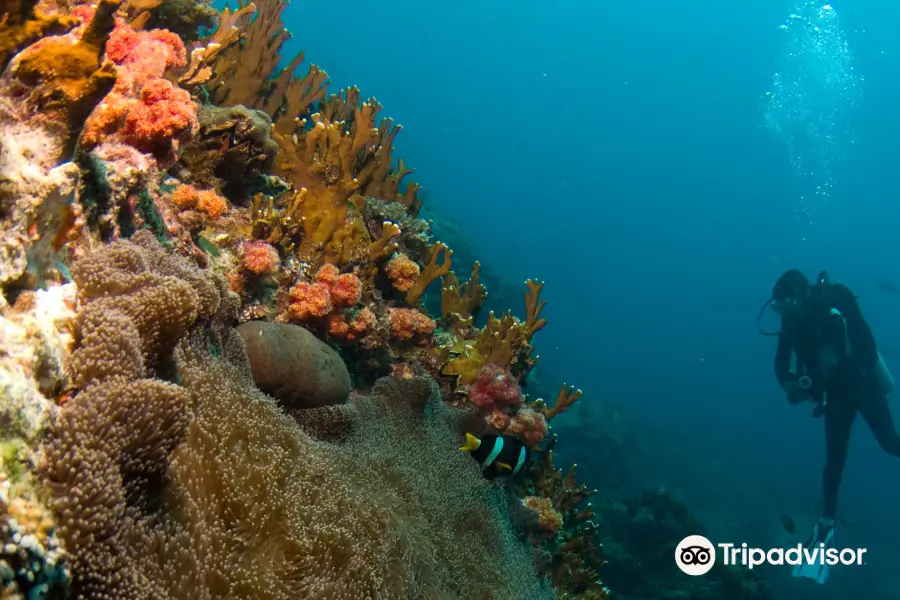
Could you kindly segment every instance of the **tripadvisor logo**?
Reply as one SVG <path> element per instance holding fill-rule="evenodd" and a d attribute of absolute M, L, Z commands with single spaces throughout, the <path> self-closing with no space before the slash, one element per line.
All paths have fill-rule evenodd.
<path fill-rule="evenodd" d="M 861 548 L 827 548 L 822 544 L 807 548 L 800 544 L 787 548 L 774 548 L 767 550 L 751 547 L 746 544 L 720 543 L 715 545 L 703 536 L 692 535 L 683 539 L 675 549 L 675 563 L 685 573 L 692 576 L 705 575 L 715 566 L 717 554 L 723 565 L 740 565 L 752 569 L 763 564 L 776 565 L 799 565 L 803 564 L 835 566 L 839 564 L 846 565 L 862 565 L 864 556 L 868 549 Z"/>

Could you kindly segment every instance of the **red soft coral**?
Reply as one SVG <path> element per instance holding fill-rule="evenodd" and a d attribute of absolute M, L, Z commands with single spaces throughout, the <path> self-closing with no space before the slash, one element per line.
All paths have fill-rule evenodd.
<path fill-rule="evenodd" d="M 482 368 L 476 381 L 470 387 L 468 391 L 469 400 L 475 405 L 483 410 L 490 411 L 498 407 L 514 407 L 522 404 L 522 394 L 516 378 L 507 370 L 495 364 L 487 364 Z"/>
<path fill-rule="evenodd" d="M 136 31 L 120 20 L 110 37 L 105 48 L 106 58 L 117 65 L 117 79 L 113 89 L 94 111 L 85 125 L 81 141 L 84 146 L 91 147 L 108 141 L 125 143 L 153 156 L 165 167 L 173 163 L 180 143 L 195 135 L 198 130 L 197 106 L 186 91 L 176 87 L 163 77 L 168 70 L 183 67 L 187 62 L 187 51 L 178 36 L 166 30 Z"/>
<path fill-rule="evenodd" d="M 188 138 L 194 134 L 198 128 L 196 113 L 196 107 L 187 91 L 177 88 L 165 79 L 154 79 L 147 82 L 140 93 L 140 102 L 130 105 L 125 115 L 125 121 L 122 133 L 125 142 L 144 152 L 150 153 L 160 159 L 176 152 L 179 140 Z"/>

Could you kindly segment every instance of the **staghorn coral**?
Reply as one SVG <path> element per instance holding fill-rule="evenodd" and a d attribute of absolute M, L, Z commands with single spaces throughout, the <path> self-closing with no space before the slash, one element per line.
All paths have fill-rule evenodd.
<path fill-rule="evenodd" d="M 564 382 L 554 404 L 552 407 L 548 407 L 541 401 L 538 406 L 548 421 L 558 414 L 566 411 L 582 396 L 582 391 L 571 386 L 567 389 Z"/>
<path fill-rule="evenodd" d="M 452 256 L 453 252 L 447 246 L 438 241 L 431 250 L 431 256 L 418 276 L 415 282 L 406 294 L 406 302 L 410 305 L 416 305 L 419 299 L 424 293 L 430 283 L 435 280 L 445 275 L 449 272 L 452 265 Z"/>
<path fill-rule="evenodd" d="M 478 313 L 487 296 L 486 288 L 479 282 L 480 263 L 476 261 L 473 266 L 471 276 L 469 281 L 461 285 L 454 272 L 450 272 L 442 279 L 441 288 L 441 313 L 445 316 L 452 314 L 458 315 L 462 319 L 467 319 L 471 317 L 473 322 L 477 320 Z"/>
<path fill-rule="evenodd" d="M 525 283 L 528 288 L 525 294 L 526 310 L 526 325 L 528 332 L 529 338 L 546 325 L 546 319 L 538 318 L 546 303 L 545 301 L 540 301 L 540 296 L 544 283 L 539 283 L 529 279 Z"/>
<path fill-rule="evenodd" d="M 362 212 L 366 195 L 402 203 L 412 211 L 418 211 L 417 185 L 410 185 L 401 193 L 401 180 L 412 171 L 400 163 L 394 168 L 391 157 L 394 139 L 401 129 L 389 119 L 376 119 L 381 107 L 373 98 L 360 104 L 359 89 L 351 88 L 338 94 L 326 95 L 327 74 L 312 64 L 304 77 L 295 76 L 295 70 L 303 59 L 301 53 L 276 73 L 281 47 L 290 36 L 283 26 L 280 15 L 286 4 L 279 0 L 260 1 L 257 17 L 249 22 L 244 21 L 243 42 L 221 53 L 213 65 L 216 75 L 209 88 L 213 103 L 229 106 L 240 105 L 265 111 L 273 119 L 273 138 L 281 148 L 277 174 L 287 180 L 303 198 L 301 210 L 303 238 L 298 250 L 302 259 L 317 265 L 325 261 L 343 266 L 366 257 L 373 240 L 364 223 Z M 310 114 L 314 104 L 321 110 Z M 242 10 L 248 8 L 248 3 L 241 1 Z"/>

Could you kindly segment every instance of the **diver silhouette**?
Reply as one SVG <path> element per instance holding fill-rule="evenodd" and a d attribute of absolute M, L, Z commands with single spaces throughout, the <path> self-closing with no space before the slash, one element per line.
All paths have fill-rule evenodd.
<path fill-rule="evenodd" d="M 781 316 L 781 331 L 772 333 L 761 331 L 767 335 L 778 335 L 778 342 L 774 364 L 776 378 L 792 404 L 815 402 L 814 417 L 825 417 L 826 455 L 823 476 L 824 511 L 806 545 L 813 548 L 823 542 L 827 548 L 833 546 L 834 526 L 838 492 L 847 455 L 852 425 L 858 412 L 862 415 L 880 446 L 888 454 L 900 457 L 900 440 L 886 398 L 893 388 L 894 380 L 878 350 L 874 337 L 860 310 L 856 297 L 849 288 L 841 284 L 831 284 L 824 270 L 813 285 L 799 270 L 793 269 L 781 275 L 775 284 L 770 300 L 760 310 L 757 323 L 768 305 Z M 794 568 L 794 576 L 811 577 L 823 584 L 828 575 L 828 565 L 815 563 Z"/>

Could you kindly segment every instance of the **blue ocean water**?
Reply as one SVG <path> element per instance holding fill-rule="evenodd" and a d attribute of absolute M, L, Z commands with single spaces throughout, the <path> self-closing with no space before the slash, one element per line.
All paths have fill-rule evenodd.
<path fill-rule="evenodd" d="M 774 340 L 758 334 L 754 320 L 780 272 L 795 266 L 812 278 L 822 269 L 855 291 L 889 365 L 900 374 L 900 297 L 884 292 L 875 278 L 899 281 L 900 151 L 899 4 L 890 0 L 836 1 L 829 6 L 838 19 L 820 14 L 824 3 L 773 1 L 750 3 L 580 0 L 413 2 L 409 0 L 346 1 L 339 17 L 311 3 L 297 2 L 286 10 L 287 27 L 295 34 L 287 53 L 300 49 L 329 72 L 335 86 L 356 85 L 385 105 L 384 113 L 405 126 L 395 145 L 427 192 L 426 209 L 456 222 L 469 236 L 481 263 L 515 285 L 529 277 L 545 280 L 547 328 L 538 334 L 539 378 L 551 388 L 564 381 L 584 389 L 584 402 L 616 402 L 635 429 L 651 440 L 660 483 L 677 492 L 720 538 L 768 547 L 787 543 L 777 515 L 795 514 L 803 536 L 815 517 L 824 455 L 823 422 L 809 416 L 808 407 L 788 405 L 773 375 Z M 900 597 L 900 578 L 894 568 L 900 556 L 900 461 L 883 453 L 858 418 L 840 497 L 839 546 L 869 547 L 867 566 L 840 571 L 822 588 L 789 579 L 783 569 L 766 571 L 782 598 L 843 598 L 850 592 L 871 600 Z M 520 298 L 489 286 L 491 308 L 520 307 Z M 771 313 L 763 325 L 778 327 Z M 599 481 L 604 473 L 582 473 Z"/>

